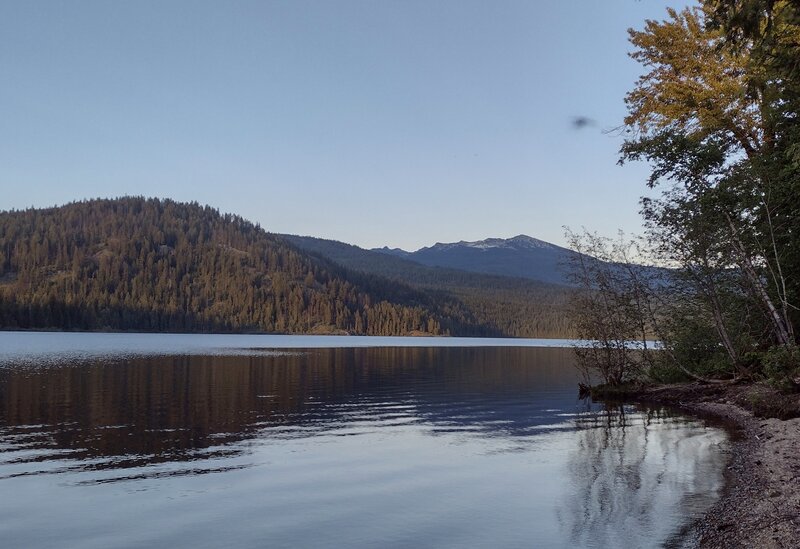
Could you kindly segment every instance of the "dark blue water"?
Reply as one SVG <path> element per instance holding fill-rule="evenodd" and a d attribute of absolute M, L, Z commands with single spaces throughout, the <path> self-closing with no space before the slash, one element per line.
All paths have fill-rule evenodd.
<path fill-rule="evenodd" d="M 168 336 L 29 334 L 0 334 L 0 538 L 7 547 L 537 547 L 655 547 L 679 543 L 683 530 L 720 495 L 727 439 L 722 431 L 662 410 L 599 407 L 578 400 L 571 349 L 524 347 L 426 347 L 296 348 L 292 337 L 260 339 L 184 336 Z M 327 338 L 313 338 L 313 346 L 323 347 Z M 390 343 L 420 344 L 392 338 Z"/>

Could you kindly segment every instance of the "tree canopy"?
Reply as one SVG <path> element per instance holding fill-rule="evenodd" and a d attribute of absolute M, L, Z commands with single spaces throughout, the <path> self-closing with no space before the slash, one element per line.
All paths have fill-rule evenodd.
<path fill-rule="evenodd" d="M 629 30 L 633 59 L 641 64 L 643 73 L 625 99 L 628 109 L 620 163 L 647 160 L 651 170 L 646 184 L 661 194 L 641 200 L 649 254 L 655 263 L 674 268 L 668 284 L 660 281 L 648 290 L 649 298 L 657 302 L 661 314 L 648 317 L 649 331 L 659 335 L 672 361 L 694 369 L 694 375 L 737 378 L 759 376 L 774 353 L 782 353 L 788 377 L 797 376 L 798 354 L 795 326 L 800 319 L 800 281 L 794 274 L 800 271 L 800 134 L 798 120 L 800 81 L 800 2 L 771 0 L 705 0 L 683 10 L 668 9 L 664 20 L 648 20 L 641 30 Z"/>

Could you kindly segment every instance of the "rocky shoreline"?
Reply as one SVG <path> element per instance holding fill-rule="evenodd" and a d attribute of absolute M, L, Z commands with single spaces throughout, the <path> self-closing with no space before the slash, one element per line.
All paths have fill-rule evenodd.
<path fill-rule="evenodd" d="M 690 414 L 721 422 L 731 430 L 731 458 L 726 471 L 727 486 L 723 497 L 692 527 L 688 537 L 690 547 L 717 548 L 792 548 L 800 546 L 800 396 L 783 394 L 765 385 L 743 385 L 721 386 L 694 384 L 685 384 L 644 388 L 627 398 L 640 403 L 666 405 L 680 409 Z"/>

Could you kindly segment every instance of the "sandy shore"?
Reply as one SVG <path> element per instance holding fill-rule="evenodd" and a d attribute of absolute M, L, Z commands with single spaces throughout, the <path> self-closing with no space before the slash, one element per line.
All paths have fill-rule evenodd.
<path fill-rule="evenodd" d="M 691 414 L 710 418 L 722 422 L 732 429 L 731 458 L 726 473 L 728 483 L 724 495 L 701 520 L 694 525 L 690 537 L 690 546 L 717 548 L 800 548 L 800 418 L 787 419 L 767 418 L 762 416 L 777 415 L 783 417 L 795 415 L 800 402 L 800 396 L 784 396 L 766 386 L 740 386 L 724 387 L 690 384 L 646 389 L 634 400 L 677 407 Z"/>

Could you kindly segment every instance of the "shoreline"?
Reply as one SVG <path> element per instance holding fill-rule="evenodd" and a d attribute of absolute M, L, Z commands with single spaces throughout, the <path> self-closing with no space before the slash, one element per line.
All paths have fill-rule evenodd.
<path fill-rule="evenodd" d="M 723 495 L 702 517 L 691 524 L 684 539 L 688 547 L 730 548 L 735 547 L 790 548 L 800 543 L 800 421 L 795 408 L 800 402 L 798 395 L 786 396 L 766 386 L 759 385 L 737 386 L 712 386 L 693 383 L 648 387 L 624 397 L 624 401 L 668 406 L 714 423 L 721 423 L 730 433 L 731 455 L 725 471 L 726 484 Z M 778 419 L 783 411 L 786 415 L 795 414 L 791 419 Z"/>

